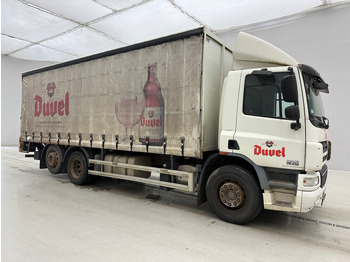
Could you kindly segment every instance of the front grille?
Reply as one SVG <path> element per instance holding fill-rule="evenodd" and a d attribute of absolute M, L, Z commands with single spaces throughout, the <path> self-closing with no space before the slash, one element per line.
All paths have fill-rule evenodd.
<path fill-rule="evenodd" d="M 328 170 L 328 169 L 327 165 L 324 165 L 321 170 L 320 172 L 321 176 L 321 188 L 323 188 L 327 180 Z"/>

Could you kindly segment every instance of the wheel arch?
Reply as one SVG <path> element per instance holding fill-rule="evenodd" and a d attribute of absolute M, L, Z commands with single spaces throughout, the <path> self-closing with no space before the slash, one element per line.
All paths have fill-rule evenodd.
<path fill-rule="evenodd" d="M 261 190 L 270 188 L 269 187 L 268 179 L 268 175 L 264 168 L 256 165 L 252 160 L 245 156 L 240 154 L 221 155 L 217 153 L 210 156 L 206 161 L 204 165 L 198 181 L 198 187 L 197 204 L 200 205 L 207 201 L 206 194 L 206 185 L 208 180 L 210 176 L 214 171 L 220 167 L 227 165 L 236 165 L 246 169 L 252 174 L 260 186 Z"/>

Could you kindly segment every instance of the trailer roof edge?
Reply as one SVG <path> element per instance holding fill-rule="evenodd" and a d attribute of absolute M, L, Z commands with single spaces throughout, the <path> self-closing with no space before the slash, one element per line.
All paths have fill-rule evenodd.
<path fill-rule="evenodd" d="M 186 38 L 204 33 L 204 27 L 200 27 L 195 29 L 175 34 L 143 42 L 127 46 L 103 52 L 80 58 L 65 62 L 56 64 L 49 66 L 22 73 L 22 77 L 32 75 L 38 73 L 56 69 L 71 65 L 72 65 L 97 59 L 114 55 L 131 51 L 151 46 L 161 44 Z"/>

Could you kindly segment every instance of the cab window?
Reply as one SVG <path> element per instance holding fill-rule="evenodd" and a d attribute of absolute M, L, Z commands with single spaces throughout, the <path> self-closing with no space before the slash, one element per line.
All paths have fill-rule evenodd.
<path fill-rule="evenodd" d="M 246 76 L 245 81 L 245 85 L 243 107 L 243 113 L 247 115 L 274 118 L 285 118 L 284 109 L 289 106 L 295 104 L 288 102 L 284 101 L 281 91 L 281 81 L 283 77 L 289 75 L 289 72 L 284 72 L 282 73 L 273 73 L 270 75 L 259 75 L 251 74 Z"/>

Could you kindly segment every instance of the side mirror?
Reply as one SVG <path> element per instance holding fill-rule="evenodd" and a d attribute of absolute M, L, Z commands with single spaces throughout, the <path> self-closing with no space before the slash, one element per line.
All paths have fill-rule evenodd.
<path fill-rule="evenodd" d="M 301 128 L 301 125 L 299 121 L 300 117 L 300 111 L 298 105 L 292 105 L 294 106 L 290 106 L 286 108 L 285 109 L 285 115 L 287 119 L 294 120 L 296 121 L 296 123 L 292 123 L 291 126 L 292 129 L 297 130 Z"/>
<path fill-rule="evenodd" d="M 283 78 L 281 82 L 281 89 L 283 96 L 283 100 L 287 102 L 293 102 L 296 104 L 298 104 L 298 95 L 297 88 L 296 79 L 294 75 L 288 75 Z"/>
<path fill-rule="evenodd" d="M 292 106 L 290 106 L 286 108 L 285 109 L 285 115 L 287 119 L 294 120 L 296 121 L 300 119 L 300 114 L 299 107 L 296 105 Z"/>

